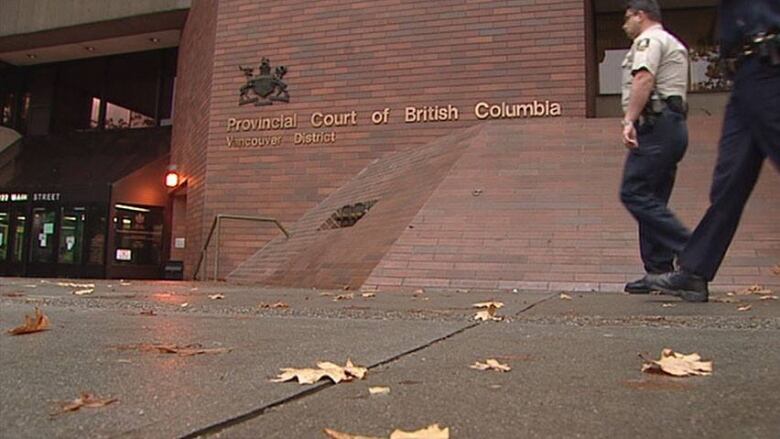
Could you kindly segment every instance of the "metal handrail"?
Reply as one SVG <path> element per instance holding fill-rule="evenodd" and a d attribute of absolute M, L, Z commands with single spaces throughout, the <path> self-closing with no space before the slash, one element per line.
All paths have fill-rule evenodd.
<path fill-rule="evenodd" d="M 218 279 L 219 261 L 219 242 L 222 220 L 227 219 L 261 222 L 270 222 L 275 224 L 284 234 L 289 239 L 290 233 L 285 229 L 279 221 L 273 218 L 255 217 L 251 216 L 235 215 L 217 214 L 214 218 L 209 233 L 201 251 L 199 259 L 194 272 L 193 278 L 197 280 L 201 265 L 207 267 L 207 250 L 216 229 L 217 233 L 216 235 L 215 252 L 214 279 Z"/>

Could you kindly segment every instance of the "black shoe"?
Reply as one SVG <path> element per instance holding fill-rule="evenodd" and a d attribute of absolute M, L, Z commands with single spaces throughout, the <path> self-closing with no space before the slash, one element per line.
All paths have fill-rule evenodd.
<path fill-rule="evenodd" d="M 625 285 L 624 292 L 631 294 L 650 294 L 651 290 L 650 286 L 647 281 L 649 274 L 634 281 L 630 282 Z"/>
<path fill-rule="evenodd" d="M 676 296 L 688 302 L 708 302 L 708 284 L 706 280 L 699 276 L 680 270 L 659 275 L 646 279 L 651 290 L 658 290 L 665 294 Z"/>

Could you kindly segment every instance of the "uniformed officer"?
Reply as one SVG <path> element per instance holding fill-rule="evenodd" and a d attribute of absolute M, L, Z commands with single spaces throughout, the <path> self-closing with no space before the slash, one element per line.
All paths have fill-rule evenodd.
<path fill-rule="evenodd" d="M 734 67 L 732 92 L 726 110 L 716 166 L 710 193 L 711 205 L 679 258 L 680 269 L 652 279 L 650 283 L 652 288 L 680 297 L 685 301 L 704 302 L 708 301 L 708 282 L 714 278 L 736 231 L 744 207 L 754 187 L 766 156 L 780 169 L 780 0 L 722 0 L 719 4 L 721 57 Z"/>
<path fill-rule="evenodd" d="M 681 223 L 667 206 L 672 191 L 678 163 L 684 156 L 688 141 L 686 119 L 686 95 L 688 83 L 688 52 L 684 45 L 663 28 L 660 8 L 655 0 L 630 0 L 626 4 L 624 31 L 634 42 L 623 63 L 623 143 L 629 150 L 625 163 L 620 195 L 622 202 L 638 223 L 640 250 L 646 276 L 625 285 L 625 291 L 634 294 L 645 294 L 650 292 L 648 281 L 652 276 L 672 270 L 675 256 L 682 251 L 690 235 L 689 230 Z"/>

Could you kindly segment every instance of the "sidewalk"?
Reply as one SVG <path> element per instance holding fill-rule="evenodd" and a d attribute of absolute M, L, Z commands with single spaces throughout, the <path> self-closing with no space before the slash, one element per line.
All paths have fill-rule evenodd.
<path fill-rule="evenodd" d="M 459 292 L 377 293 L 374 297 L 362 297 L 361 292 L 274 289 L 219 283 L 86 281 L 0 278 L 0 330 L 15 327 L 38 305 L 52 320 L 49 331 L 21 336 L 0 335 L 0 426 L 3 437 L 132 437 L 323 438 L 324 428 L 371 436 L 388 436 L 394 429 L 417 430 L 434 423 L 449 427 L 452 438 L 585 437 L 742 437 L 775 438 L 780 430 L 780 300 L 759 300 L 757 296 L 714 296 L 751 304 L 750 311 L 739 311 L 736 303 L 687 304 L 670 297 L 596 293 L 569 293 L 571 300 L 560 299 L 559 293 L 521 292 Z M 314 367 L 318 360 L 344 364 L 348 358 L 370 369 L 366 379 L 349 383 L 305 385 L 269 382 L 284 367 Z M 641 354 L 656 359 L 665 346 L 684 353 L 697 352 L 714 362 L 713 376 L 677 378 L 641 373 Z M 205 348 L 231 348 L 230 352 L 186 357 L 119 348 L 136 343 L 200 344 Z M 51 416 L 60 401 L 76 399 L 83 390 L 120 400 L 108 406 Z M 472 304 L 493 299 L 504 303 L 502 322 L 475 322 Z M 513 367 L 508 373 L 475 371 L 467 366 L 492 357 Z M 95 283 L 94 293 L 79 297 L 56 282 Z M 389 386 L 389 395 L 369 396 L 368 387 Z M 262 307 L 282 301 L 288 308 Z M 208 298 L 221 293 L 224 299 Z"/>

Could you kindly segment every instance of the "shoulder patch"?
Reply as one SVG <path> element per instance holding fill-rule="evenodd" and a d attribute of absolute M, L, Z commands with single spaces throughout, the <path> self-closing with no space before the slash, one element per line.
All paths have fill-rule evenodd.
<path fill-rule="evenodd" d="M 636 50 L 639 51 L 643 51 L 647 49 L 650 45 L 650 39 L 648 38 L 643 38 L 637 42 L 637 45 Z"/>

